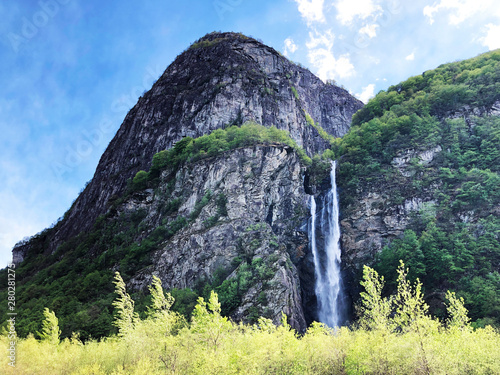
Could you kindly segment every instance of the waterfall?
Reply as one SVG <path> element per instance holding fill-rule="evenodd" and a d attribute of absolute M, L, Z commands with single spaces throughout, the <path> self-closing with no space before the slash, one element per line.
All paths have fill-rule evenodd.
<path fill-rule="evenodd" d="M 340 239 L 339 213 L 335 171 L 337 163 L 333 161 L 330 174 L 331 184 L 332 187 L 323 199 L 323 206 L 318 215 L 317 211 L 317 206 L 314 196 L 311 196 L 310 207 L 311 215 L 309 237 L 314 262 L 316 282 L 315 286 L 318 308 L 318 317 L 319 321 L 333 328 L 341 325 L 344 319 L 343 312 L 342 283 L 340 269 L 341 256 Z M 321 235 L 317 239 L 317 230 Z M 319 247 L 317 243 L 322 240 Z"/>

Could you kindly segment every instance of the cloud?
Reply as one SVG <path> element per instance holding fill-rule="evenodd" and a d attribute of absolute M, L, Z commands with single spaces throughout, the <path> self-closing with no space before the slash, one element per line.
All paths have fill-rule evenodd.
<path fill-rule="evenodd" d="M 482 44 L 483 45 L 489 48 L 489 50 L 493 50 L 499 48 L 500 48 L 500 25 L 489 24 L 485 26 L 487 30 L 486 35 L 482 38 L 480 40 Z"/>
<path fill-rule="evenodd" d="M 364 103 L 367 103 L 369 99 L 373 97 L 374 95 L 375 85 L 373 84 L 369 84 L 369 85 L 363 88 L 361 94 L 355 94 L 356 97 Z"/>
<path fill-rule="evenodd" d="M 404 58 L 408 61 L 413 61 L 415 58 L 415 52 L 413 52 Z"/>
<path fill-rule="evenodd" d="M 439 3 L 435 3 L 431 6 L 425 6 L 422 13 L 429 19 L 429 23 L 433 24 L 435 20 L 435 15 L 438 13 L 448 12 L 448 22 L 452 25 L 458 25 L 470 18 L 475 16 L 479 12 L 492 15 L 500 15 L 500 9 L 496 4 L 496 0 L 463 0 L 459 1 L 453 0 L 440 0 Z"/>
<path fill-rule="evenodd" d="M 310 40 L 306 44 L 308 51 L 308 56 L 309 60 L 316 69 L 316 74 L 324 81 L 331 79 L 335 79 L 335 80 L 349 77 L 355 74 L 354 67 L 351 62 L 348 53 L 342 55 L 337 58 L 333 54 L 332 50 L 335 37 L 331 30 L 328 30 L 322 34 L 316 31 L 309 33 Z"/>
<path fill-rule="evenodd" d="M 292 38 L 288 37 L 284 42 L 284 55 L 288 57 L 289 55 L 294 53 L 297 51 L 298 47 L 295 43 Z"/>
<path fill-rule="evenodd" d="M 377 24 L 368 24 L 370 25 L 366 25 L 359 30 L 359 31 L 360 34 L 364 34 L 371 38 L 375 37 L 377 34 L 377 28 L 380 26 Z"/>
<path fill-rule="evenodd" d="M 333 44 L 335 37 L 331 30 L 327 30 L 322 34 L 320 33 L 316 30 L 309 32 L 309 40 L 306 44 L 306 45 L 308 49 L 312 49 L 316 48 L 321 45 L 324 45 L 327 49 L 331 49 L 333 46 Z"/>
<path fill-rule="evenodd" d="M 379 5 L 375 4 L 375 0 L 338 0 L 335 6 L 337 10 L 337 18 L 342 24 L 347 25 L 351 24 L 353 22 L 354 18 L 358 17 L 362 19 L 366 19 L 371 16 L 375 16 L 381 9 Z"/>
<path fill-rule="evenodd" d="M 294 0 L 298 5 L 298 9 L 304 19 L 310 24 L 314 22 L 318 22 L 322 23 L 325 22 L 325 17 L 323 11 L 324 0 Z"/>

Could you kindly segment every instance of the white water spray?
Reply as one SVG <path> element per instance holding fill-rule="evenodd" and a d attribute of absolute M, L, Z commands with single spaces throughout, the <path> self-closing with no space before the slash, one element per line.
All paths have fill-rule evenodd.
<path fill-rule="evenodd" d="M 323 206 L 319 214 L 319 228 L 317 226 L 317 208 L 314 196 L 311 196 L 311 218 L 309 236 L 314 261 L 316 281 L 315 288 L 318 306 L 318 317 L 319 321 L 331 327 L 337 327 L 341 325 L 343 321 L 343 300 L 341 294 L 342 287 L 341 282 L 340 264 L 341 260 L 339 214 L 335 171 L 337 162 L 333 162 L 330 174 L 331 182 L 332 187 L 323 200 Z M 323 245 L 318 250 L 318 245 L 316 233 L 317 230 L 320 230 Z"/>

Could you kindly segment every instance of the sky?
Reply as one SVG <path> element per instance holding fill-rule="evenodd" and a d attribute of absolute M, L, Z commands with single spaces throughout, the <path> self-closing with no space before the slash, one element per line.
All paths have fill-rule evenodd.
<path fill-rule="evenodd" d="M 127 112 L 179 54 L 200 37 L 212 31 L 237 31 L 261 40 L 294 61 L 307 67 L 322 79 L 334 81 L 365 102 L 381 90 L 441 64 L 468 58 L 500 47 L 500 7 L 495 0 L 310 0 L 169 0 L 140 2 L 124 0 L 39 0 L 0 2 L 0 198 L 0 268 L 5 267 L 11 259 L 11 249 L 15 243 L 52 225 L 67 210 L 94 173 L 100 157 L 119 127 Z"/>

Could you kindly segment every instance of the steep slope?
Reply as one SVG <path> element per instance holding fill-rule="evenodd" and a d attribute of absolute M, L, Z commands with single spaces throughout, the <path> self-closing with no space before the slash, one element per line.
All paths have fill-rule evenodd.
<path fill-rule="evenodd" d="M 157 274 L 168 288 L 195 288 L 197 283 L 209 281 L 216 272 L 228 279 L 223 285 L 213 285 L 219 292 L 224 312 L 238 321 L 248 321 L 259 316 L 265 316 L 279 323 L 282 311 L 287 314 L 292 325 L 302 331 L 306 328 L 301 302 L 299 276 L 289 257 L 307 246 L 307 235 L 297 231 L 308 212 L 300 210 L 308 204 L 302 181 L 304 167 L 297 155 L 289 147 L 277 146 L 256 146 L 227 152 L 211 159 L 199 161 L 177 170 L 168 200 L 181 202 L 174 220 L 178 221 L 180 217 L 191 218 L 193 222 L 169 240 L 162 243 L 152 257 L 152 264 L 134 276 L 130 284 L 143 291 L 150 284 L 152 275 Z M 157 222 L 166 193 L 161 189 L 155 195 L 151 190 L 144 198 L 145 202 L 127 202 L 126 209 L 129 213 L 140 208 L 146 210 L 146 220 Z M 204 198 L 206 204 L 195 219 L 194 214 Z M 161 185 L 165 190 L 168 184 L 164 181 Z"/>
<path fill-rule="evenodd" d="M 354 116 L 352 129 L 343 139 L 336 153 L 343 154 L 339 169 L 339 180 L 341 191 L 343 246 L 346 265 L 355 275 L 364 264 L 375 265 L 386 277 L 390 288 L 394 286 L 394 271 L 400 258 L 412 269 L 412 277 L 418 277 L 423 281 L 427 299 L 436 314 L 440 315 L 443 310 L 442 303 L 445 289 L 457 290 L 464 298 L 473 318 L 480 324 L 487 322 L 500 322 L 500 219 L 500 179 L 498 174 L 500 163 L 500 51 L 494 51 L 472 59 L 444 65 L 389 88 L 388 92 L 381 92 Z M 350 286 L 356 290 L 356 281 Z"/>
<path fill-rule="evenodd" d="M 197 296 L 207 297 L 212 288 L 219 293 L 224 314 L 240 321 L 253 321 L 262 314 L 278 323 L 284 311 L 295 329 L 304 331 L 312 313 L 303 310 L 302 295 L 310 300 L 314 281 L 307 264 L 307 236 L 304 225 L 307 221 L 307 190 L 321 190 L 312 186 L 318 179 L 309 173 L 305 189 L 306 167 L 318 164 L 308 157 L 329 147 L 334 138 L 346 134 L 353 114 L 362 104 L 337 86 L 324 84 L 307 70 L 293 64 L 274 50 L 253 39 L 235 33 L 213 33 L 199 40 L 177 58 L 130 112 L 100 160 L 94 177 L 59 223 L 13 249 L 13 258 L 19 279 L 17 294 L 20 316 L 18 333 L 22 336 L 38 330 L 44 306 L 54 310 L 59 317 L 64 337 L 78 331 L 82 338 L 103 336 L 112 332 L 113 271 L 120 271 L 138 302 L 138 311 L 146 300 L 147 286 L 154 273 L 160 277 L 166 290 L 171 290 L 177 301 L 174 308 L 188 317 Z"/>
<path fill-rule="evenodd" d="M 132 178 L 139 170 L 148 168 L 154 154 L 170 147 L 185 136 L 198 137 L 231 124 L 239 125 L 251 120 L 268 127 L 273 125 L 290 133 L 291 137 L 311 155 L 324 150 L 330 144 L 318 133 L 318 126 L 309 126 L 306 117 L 307 113 L 329 134 L 339 138 L 348 131 L 352 115 L 363 105 L 341 88 L 325 84 L 309 71 L 294 64 L 269 47 L 251 38 L 235 33 L 211 33 L 197 41 L 171 64 L 153 86 L 128 113 L 122 125 L 101 158 L 93 178 L 55 230 L 50 232 L 45 245 L 49 252 L 54 251 L 63 241 L 91 228 L 95 219 L 107 211 L 109 200 L 118 196 L 124 191 L 127 179 Z M 14 261 L 20 261 L 26 254 L 30 246 L 21 246 L 14 250 Z"/>
<path fill-rule="evenodd" d="M 20 316 L 18 333 L 22 336 L 37 330 L 43 308 L 48 307 L 58 313 L 64 337 L 76 331 L 84 338 L 105 336 L 112 331 L 113 270 L 122 273 L 140 306 L 144 301 L 153 274 L 159 276 L 165 288 L 172 291 L 177 301 L 173 308 L 188 317 L 198 295 L 207 298 L 212 289 L 218 292 L 224 314 L 238 321 L 254 322 L 261 315 L 279 323 L 282 312 L 286 313 L 292 326 L 301 332 L 307 328 L 301 296 L 310 285 L 303 283 L 295 265 L 304 258 L 307 248 L 307 234 L 303 228 L 307 218 L 307 196 L 304 190 L 304 174 L 311 161 L 300 147 L 283 131 L 247 122 L 240 127 L 234 126 L 194 139 L 188 137 L 178 143 L 170 150 L 156 154 L 149 172 L 138 172 L 122 197 L 114 200 L 106 214 L 99 217 L 92 229 L 65 242 L 50 256 L 32 250 L 18 268 L 17 307 Z"/>

